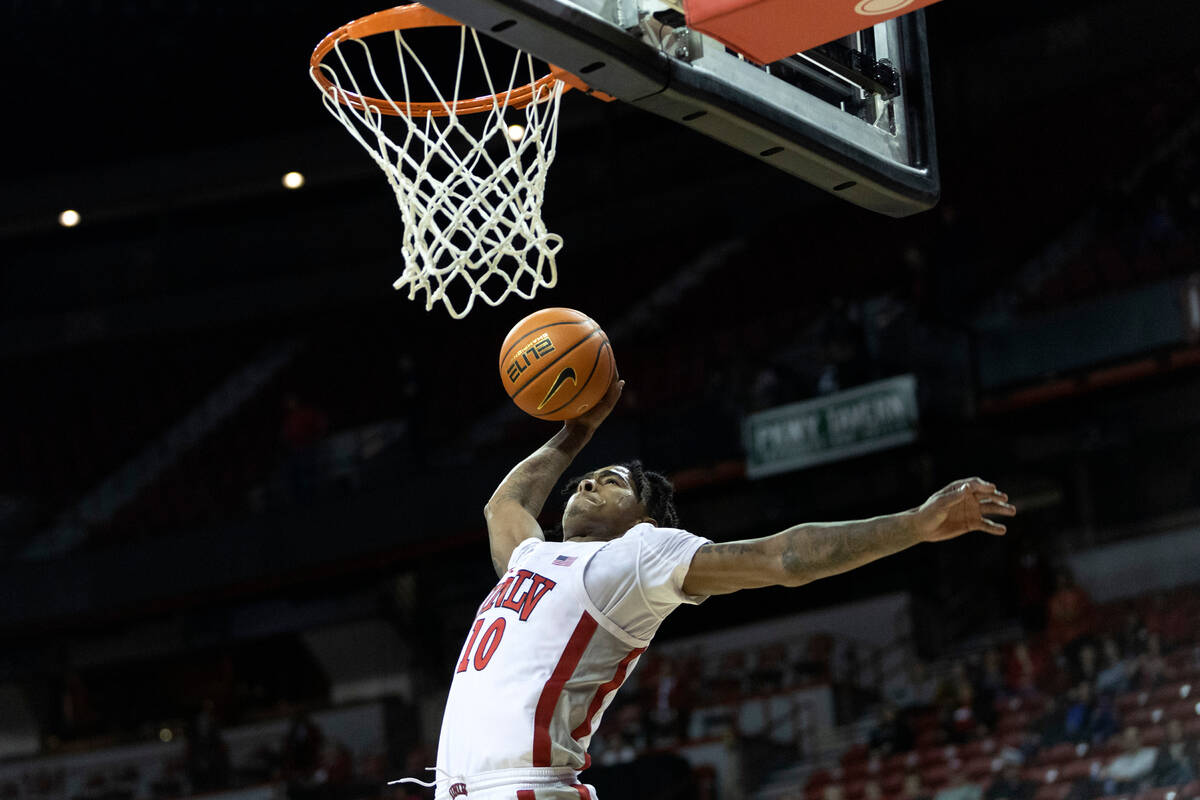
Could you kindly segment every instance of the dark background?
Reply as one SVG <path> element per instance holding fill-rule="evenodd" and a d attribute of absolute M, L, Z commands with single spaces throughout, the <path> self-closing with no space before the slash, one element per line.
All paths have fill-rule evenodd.
<path fill-rule="evenodd" d="M 1142 334 L 1145 320 L 1172 314 L 1138 291 L 1174 284 L 1196 270 L 1198 62 L 1189 3 L 1018 2 L 995 8 L 951 0 L 927 11 L 943 198 L 933 211 L 897 221 L 856 209 L 682 128 L 624 106 L 568 94 L 545 207 L 549 228 L 564 236 L 559 287 L 450 321 L 440 308 L 428 313 L 388 287 L 400 272 L 396 202 L 379 171 L 326 114 L 306 73 L 308 52 L 330 28 L 376 8 L 353 5 L 260 2 L 4 2 L 0 27 L 9 33 L 0 230 L 0 673 L 36 696 L 43 736 L 71 739 L 54 699 L 72 679 L 71 646 L 172 619 L 194 632 L 177 652 L 83 676 L 96 695 L 142 697 L 78 735 L 138 738 L 154 720 L 188 719 L 203 692 L 132 692 L 142 673 L 168 675 L 198 661 L 231 658 L 267 692 L 237 714 L 285 701 L 321 704 L 328 687 L 311 665 L 275 672 L 270 663 L 307 664 L 292 635 L 317 621 L 299 609 L 322 603 L 324 621 L 382 614 L 417 648 L 428 686 L 437 687 L 459 646 L 468 608 L 491 584 L 480 507 L 507 469 L 554 430 L 510 411 L 493 373 L 493 356 L 510 325 L 542 304 L 581 308 L 612 330 L 628 397 L 583 458 L 592 463 L 635 455 L 676 478 L 684 527 L 717 540 L 764 535 L 803 520 L 856 517 L 911 507 L 951 478 L 978 473 L 1003 484 L 1024 512 L 1004 541 L 975 536 L 938 548 L 925 547 L 811 588 L 723 598 L 670 619 L 662 638 L 895 590 L 911 592 L 924 610 L 917 644 L 931 658 L 957 640 L 1020 616 L 1013 569 L 1030 552 L 1050 565 L 1077 548 L 1137 534 L 1156 519 L 1186 517 L 1200 504 L 1197 358 L 1185 334 L 1167 342 Z M 918 444 L 756 482 L 742 477 L 738 422 L 749 412 L 903 372 L 917 373 L 922 407 Z M 209 398 L 237 372 L 284 351 L 284 366 L 107 520 L 80 518 L 78 501 Z M 393 421 L 404 433 L 346 476 L 297 474 L 281 427 L 289 395 L 320 412 L 331 435 Z M 252 603 L 287 601 L 269 637 L 240 638 L 233 620 Z M 1039 371 L 1021 352 L 1057 343 L 1062 358 Z M 417 581 L 415 605 L 395 605 L 397 578 Z M 278 183 L 286 170 L 303 171 L 308 185 L 290 193 Z M 55 218 L 64 207 L 81 211 L 82 225 L 64 230 Z M 1107 302 L 1081 323 L 1069 310 Z"/>

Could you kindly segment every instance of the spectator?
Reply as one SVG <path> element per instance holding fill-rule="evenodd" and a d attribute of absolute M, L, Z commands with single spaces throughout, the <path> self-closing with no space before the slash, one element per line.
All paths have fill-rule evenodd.
<path fill-rule="evenodd" d="M 1160 639 L 1158 634 L 1150 633 L 1146 640 L 1146 652 L 1140 655 L 1130 682 L 1130 687 L 1137 690 L 1148 691 L 1161 685 L 1166 682 L 1166 664 L 1161 654 L 1160 647 Z"/>
<path fill-rule="evenodd" d="M 890 704 L 885 704 L 880 712 L 880 717 L 875 728 L 870 732 L 868 744 L 872 752 L 885 755 L 903 752 L 912 749 L 914 742 L 914 734 L 906 720 L 900 717 L 895 707 Z"/>
<path fill-rule="evenodd" d="M 1048 591 L 1051 585 L 1051 577 L 1048 569 L 1039 552 L 1031 547 L 1021 551 L 1015 571 L 1014 581 L 1020 617 L 1025 630 L 1029 633 L 1036 633 L 1044 629 Z"/>
<path fill-rule="evenodd" d="M 353 757 L 351 752 L 345 744 L 336 740 L 329 740 L 322 749 L 320 764 L 314 775 L 314 783 L 334 786 L 343 785 L 349 782 L 353 773 Z"/>
<path fill-rule="evenodd" d="M 802 683 L 824 682 L 830 679 L 832 657 L 834 646 L 834 640 L 831 635 L 824 633 L 810 635 L 805 646 L 803 655 L 794 666 L 794 672 Z"/>
<path fill-rule="evenodd" d="M 864 785 L 864 800 L 882 800 L 883 796 L 880 784 L 874 780 L 869 780 Z"/>
<path fill-rule="evenodd" d="M 1139 728 L 1132 726 L 1126 728 L 1123 734 L 1123 751 L 1105 766 L 1101 772 L 1104 793 L 1108 795 L 1135 792 L 1147 787 L 1157 758 L 1156 748 L 1142 746 Z"/>
<path fill-rule="evenodd" d="M 919 707 L 926 707 L 933 704 L 936 690 L 936 682 L 933 677 L 929 675 L 925 665 L 920 659 L 914 659 L 909 670 L 909 678 L 912 688 L 912 706 Z"/>
<path fill-rule="evenodd" d="M 206 699 L 201 710 L 195 717 L 187 738 L 185 755 L 187 775 L 194 793 L 219 791 L 228 788 L 230 784 L 230 762 L 227 747 L 220 734 L 213 715 L 213 702 Z"/>
<path fill-rule="evenodd" d="M 1082 681 L 1090 684 L 1096 681 L 1099 671 L 1098 655 L 1095 647 L 1091 644 L 1083 644 L 1078 649 L 1073 679 L 1077 683 Z"/>
<path fill-rule="evenodd" d="M 282 777 L 287 781 L 300 780 L 307 781 L 319 766 L 322 750 L 323 735 L 317 725 L 304 712 L 297 712 L 292 717 L 283 742 L 281 757 L 281 765 Z"/>
<path fill-rule="evenodd" d="M 293 502 L 304 502 L 310 499 L 317 482 L 317 458 L 315 448 L 328 431 L 328 419 L 324 412 L 315 406 L 303 402 L 293 393 L 287 393 L 284 397 L 284 414 L 280 434 L 280 439 L 286 451 L 285 468 Z"/>
<path fill-rule="evenodd" d="M 990 647 L 984 654 L 976 679 L 973 684 L 974 698 L 974 716 L 978 723 L 988 730 L 994 729 L 996 721 L 996 700 L 1004 694 L 1004 681 L 999 650 Z"/>
<path fill-rule="evenodd" d="M 1081 638 L 1090 633 L 1092 628 L 1092 605 L 1090 597 L 1083 589 L 1076 584 L 1068 571 L 1060 569 L 1056 578 L 1056 591 L 1047 601 L 1048 639 L 1070 653 L 1076 648 Z"/>
<path fill-rule="evenodd" d="M 1126 691 L 1128 687 L 1132 662 L 1122 657 L 1119 647 L 1115 638 L 1111 636 L 1105 636 L 1102 642 L 1101 670 L 1096 677 L 1095 686 L 1097 693 L 1102 694 L 1108 692 L 1118 693 Z"/>
<path fill-rule="evenodd" d="M 983 800 L 1032 800 L 1036 784 L 1021 778 L 1021 762 L 1019 758 L 1006 755 L 1000 775 L 991 785 L 984 794 Z"/>
<path fill-rule="evenodd" d="M 949 671 L 938 685 L 934 700 L 943 712 L 948 712 L 957 706 L 960 698 L 960 684 L 969 683 L 965 661 L 960 659 L 953 662 Z"/>
<path fill-rule="evenodd" d="M 1153 770 L 1154 783 L 1158 786 L 1167 786 L 1187 783 L 1196 779 L 1198 760 L 1197 755 L 1198 745 L 1196 741 L 1188 741 L 1184 739 L 1182 724 L 1178 719 L 1172 719 L 1166 724 L 1166 739 L 1158 750 Z"/>
<path fill-rule="evenodd" d="M 1092 713 L 1089 732 L 1092 743 L 1098 745 L 1104 743 L 1118 731 L 1120 723 L 1118 718 L 1113 695 L 1108 692 L 1099 695 Z"/>
<path fill-rule="evenodd" d="M 1086 681 L 1082 681 L 1070 692 L 1064 720 L 1064 735 L 1068 740 L 1078 742 L 1084 741 L 1090 738 L 1090 723 L 1093 707 L 1091 685 Z"/>
<path fill-rule="evenodd" d="M 662 658 L 659 663 L 659 668 L 650 685 L 651 695 L 651 707 L 648 719 L 651 730 L 650 736 L 652 744 L 659 743 L 666 745 L 676 744 L 686 739 L 686 719 L 679 714 L 679 708 L 682 697 L 684 683 L 677 671 L 673 660 L 669 658 Z M 684 726 L 679 724 L 684 719 Z"/>
<path fill-rule="evenodd" d="M 1066 726 L 1067 704 L 1060 698 L 1052 696 L 1048 700 L 1042 716 L 1035 726 L 1040 733 L 1043 745 L 1050 746 L 1060 743 L 1067 739 Z"/>
<path fill-rule="evenodd" d="M 950 705 L 948 714 L 944 717 L 945 729 L 948 740 L 957 743 L 967 742 L 977 731 L 979 723 L 975 715 L 975 699 L 973 687 L 969 681 L 963 679 L 958 682 L 956 689 L 956 698 Z"/>
<path fill-rule="evenodd" d="M 1044 659 L 1036 658 L 1024 641 L 1019 641 L 1011 651 L 1005 668 L 1005 685 L 1009 692 L 1020 697 L 1036 696 L 1044 673 L 1045 667 Z"/>
<path fill-rule="evenodd" d="M 950 783 L 935 794 L 933 800 L 983 800 L 983 790 L 980 784 L 967 780 L 965 774 L 960 771 L 956 771 L 951 774 Z"/>

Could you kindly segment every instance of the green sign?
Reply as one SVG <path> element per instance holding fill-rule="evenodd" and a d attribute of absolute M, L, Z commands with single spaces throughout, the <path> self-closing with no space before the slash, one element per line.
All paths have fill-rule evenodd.
<path fill-rule="evenodd" d="M 782 406 L 751 415 L 744 422 L 743 437 L 747 455 L 747 476 L 754 478 L 850 457 L 911 442 L 916 438 L 918 419 L 915 375 L 903 375 L 812 400 Z"/>

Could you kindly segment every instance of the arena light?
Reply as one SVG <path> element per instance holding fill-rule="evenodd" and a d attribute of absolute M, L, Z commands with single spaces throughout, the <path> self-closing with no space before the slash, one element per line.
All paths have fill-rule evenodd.
<path fill-rule="evenodd" d="M 282 178 L 282 183 L 285 188 L 292 190 L 301 188 L 305 183 L 305 178 L 301 172 L 291 171 L 285 174 Z"/>
<path fill-rule="evenodd" d="M 522 140 L 525 134 L 525 126 L 518 124 L 512 124 L 508 126 L 507 131 L 509 137 L 511 141 L 518 142 Z"/>
<path fill-rule="evenodd" d="M 61 226 L 70 228 L 78 225 L 81 220 L 81 215 L 75 209 L 66 209 L 59 214 L 58 221 Z"/>
<path fill-rule="evenodd" d="M 170 743 L 174 737 L 171 728 L 164 727 L 159 730 L 159 739 L 164 743 Z"/>

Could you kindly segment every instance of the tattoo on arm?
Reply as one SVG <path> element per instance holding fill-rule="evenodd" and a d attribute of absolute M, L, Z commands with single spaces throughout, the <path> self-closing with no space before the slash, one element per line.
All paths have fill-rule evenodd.
<path fill-rule="evenodd" d="M 907 514 L 894 514 L 859 521 L 828 523 L 812 523 L 796 526 L 770 538 L 778 540 L 780 564 L 783 573 L 791 580 L 802 583 L 847 571 L 909 547 L 919 541 Z"/>
<path fill-rule="evenodd" d="M 565 427 L 557 435 L 511 470 L 496 490 L 489 502 L 500 500 L 517 502 L 534 517 L 538 516 L 555 484 L 574 458 L 590 438 L 590 433 L 574 427 Z"/>

